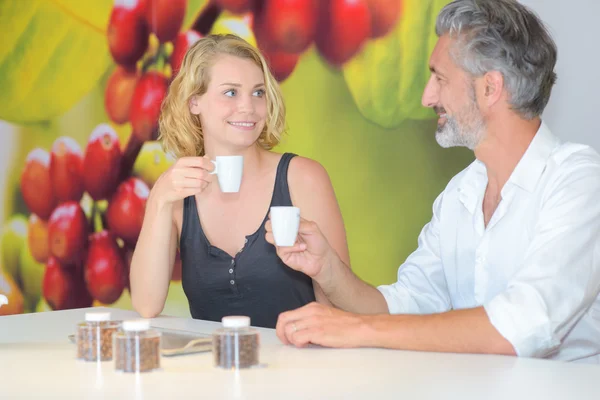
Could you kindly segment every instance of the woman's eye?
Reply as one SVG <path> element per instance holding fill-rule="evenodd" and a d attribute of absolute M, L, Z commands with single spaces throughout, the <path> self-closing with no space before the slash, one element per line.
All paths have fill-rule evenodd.
<path fill-rule="evenodd" d="M 235 96 L 235 92 L 236 93 L 234 89 L 229 89 L 231 90 L 227 90 L 224 94 L 229 97 L 231 97 Z"/>
<path fill-rule="evenodd" d="M 254 95 L 258 97 L 263 97 L 265 92 L 264 89 L 259 89 L 254 92 Z"/>

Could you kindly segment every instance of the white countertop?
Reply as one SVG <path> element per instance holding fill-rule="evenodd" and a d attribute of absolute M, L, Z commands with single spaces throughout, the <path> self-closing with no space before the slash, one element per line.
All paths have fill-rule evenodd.
<path fill-rule="evenodd" d="M 260 360 L 266 367 L 235 372 L 213 368 L 211 352 L 174 357 L 162 357 L 160 370 L 139 374 L 114 372 L 114 362 L 86 362 L 75 359 L 75 347 L 68 339 L 89 308 L 0 317 L 0 399 L 34 398 L 87 399 L 115 398 L 132 399 L 342 399 L 475 399 L 479 400 L 500 399 L 546 399 L 600 399 L 600 366 L 500 356 L 448 354 L 398 351 L 378 349 L 354 349 L 344 350 L 321 348 L 298 349 L 282 345 L 271 329 L 261 329 Z M 221 324 L 182 318 L 159 317 L 151 321 L 152 326 L 209 334 Z M 137 313 L 125 310 L 95 308 L 94 310 L 111 311 L 113 319 L 138 318 Z"/>

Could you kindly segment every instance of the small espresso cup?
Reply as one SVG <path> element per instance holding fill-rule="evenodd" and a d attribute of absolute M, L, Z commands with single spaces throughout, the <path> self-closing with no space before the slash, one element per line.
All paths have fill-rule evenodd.
<path fill-rule="evenodd" d="M 295 244 L 298 233 L 300 221 L 300 210 L 298 207 L 286 206 L 274 206 L 270 208 L 270 216 L 275 243 L 278 247 L 289 247 Z"/>
<path fill-rule="evenodd" d="M 217 176 L 220 188 L 223 193 L 232 193 L 239 192 L 242 178 L 243 166 L 243 156 L 217 156 L 215 160 L 210 161 L 215 165 L 215 169 L 210 173 L 218 175 Z"/>

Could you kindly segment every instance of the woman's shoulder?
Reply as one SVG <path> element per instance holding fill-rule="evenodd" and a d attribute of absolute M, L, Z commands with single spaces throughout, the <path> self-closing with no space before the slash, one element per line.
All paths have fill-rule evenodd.
<path fill-rule="evenodd" d="M 288 181 L 291 187 L 300 189 L 301 190 L 310 190 L 320 186 L 331 186 L 329 175 L 325 167 L 319 162 L 313 159 L 301 156 L 294 156 L 290 162 L 288 172 Z"/>

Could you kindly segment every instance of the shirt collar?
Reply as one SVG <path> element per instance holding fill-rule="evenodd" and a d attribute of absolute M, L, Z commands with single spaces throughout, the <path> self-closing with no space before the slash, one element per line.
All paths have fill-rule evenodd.
<path fill-rule="evenodd" d="M 537 132 L 525 153 L 515 168 L 508 181 L 514 184 L 529 192 L 533 192 L 537 185 L 546 167 L 549 158 L 556 147 L 560 144 L 560 140 L 552 134 L 548 127 L 542 122 Z"/>
<path fill-rule="evenodd" d="M 472 215 L 477 207 L 478 197 L 483 188 L 487 183 L 486 167 L 480 160 L 475 159 L 467 169 L 460 182 L 458 187 L 459 197 L 460 201 Z"/>
<path fill-rule="evenodd" d="M 511 183 L 516 185 L 529 192 L 533 191 L 537 185 L 546 166 L 548 159 L 556 147 L 560 144 L 560 140 L 552 134 L 543 120 L 528 148 L 515 168 L 508 181 L 507 184 Z M 458 187 L 459 195 L 459 199 L 471 213 L 474 213 L 479 200 L 479 196 L 487 183 L 487 171 L 485 166 L 480 160 L 475 160 L 468 168 L 461 180 Z"/>

